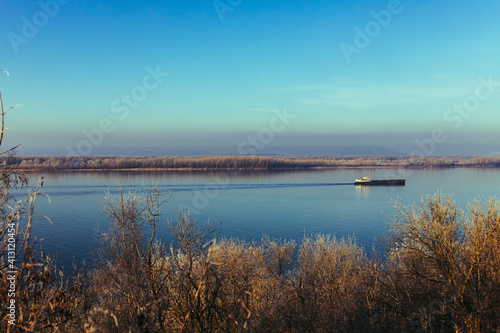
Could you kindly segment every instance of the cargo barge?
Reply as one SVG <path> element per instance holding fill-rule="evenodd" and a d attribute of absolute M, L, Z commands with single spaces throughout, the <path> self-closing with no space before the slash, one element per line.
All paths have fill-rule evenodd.
<path fill-rule="evenodd" d="M 399 179 L 389 179 L 375 180 L 370 177 L 360 177 L 354 181 L 354 185 L 361 185 L 372 186 L 377 185 L 394 186 L 398 186 L 405 185 L 405 178 Z"/>

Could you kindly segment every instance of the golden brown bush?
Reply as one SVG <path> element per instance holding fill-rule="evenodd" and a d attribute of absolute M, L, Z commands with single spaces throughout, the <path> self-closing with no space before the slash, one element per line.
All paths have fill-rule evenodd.
<path fill-rule="evenodd" d="M 498 200 L 492 199 L 486 207 L 477 202 L 469 207 L 467 216 L 456 207 L 451 198 L 437 194 L 432 197 L 427 197 L 420 206 L 405 207 L 401 205 L 396 205 L 398 214 L 391 226 L 388 238 L 389 252 L 388 263 L 390 267 L 385 275 L 385 292 L 382 296 L 382 300 L 391 306 L 394 317 L 393 321 L 400 321 L 400 328 L 411 329 L 419 328 L 430 331 L 480 332 L 493 330 L 499 327 L 500 301 L 500 282 L 499 278 L 500 266 L 498 245 L 500 218 Z"/>

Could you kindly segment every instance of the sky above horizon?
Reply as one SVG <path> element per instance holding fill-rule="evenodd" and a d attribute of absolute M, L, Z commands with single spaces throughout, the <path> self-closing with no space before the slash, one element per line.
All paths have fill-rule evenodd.
<path fill-rule="evenodd" d="M 463 0 L 421 1 L 281 1 L 240 0 L 174 1 L 127 1 L 22 0 L 2 4 L 0 15 L 0 66 L 11 74 L 1 73 L 0 89 L 5 107 L 17 106 L 6 115 L 7 133 L 2 149 L 21 143 L 20 153 L 27 152 L 91 155 L 106 149 L 119 153 L 129 149 L 139 152 L 144 148 L 214 146 L 234 147 L 234 153 L 265 153 L 267 146 L 380 146 L 407 155 L 500 154 L 500 73 L 499 60 L 500 2 L 493 0 L 476 2 Z"/>

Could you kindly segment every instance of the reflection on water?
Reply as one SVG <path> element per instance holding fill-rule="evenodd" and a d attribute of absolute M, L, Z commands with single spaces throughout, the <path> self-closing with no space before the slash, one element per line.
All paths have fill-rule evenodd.
<path fill-rule="evenodd" d="M 172 241 L 166 222 L 166 218 L 172 221 L 176 218 L 178 208 L 189 207 L 197 221 L 223 220 L 222 236 L 243 238 L 249 241 L 260 239 L 263 235 L 300 240 L 306 234 L 326 233 L 339 236 L 355 235 L 358 241 L 369 248 L 385 230 L 385 223 L 394 213 L 392 201 L 399 200 L 406 204 L 417 202 L 424 196 L 440 190 L 445 194 L 454 194 L 454 198 L 464 209 L 467 202 L 478 196 L 487 197 L 500 194 L 500 171 L 496 169 L 450 169 L 412 170 L 412 175 L 407 178 L 406 186 L 354 186 L 351 182 L 363 175 L 369 174 L 376 178 L 384 178 L 387 169 L 344 169 L 342 170 L 270 172 L 261 171 L 243 172 L 95 172 L 72 172 L 46 173 L 44 190 L 51 198 L 51 204 L 42 198 L 37 202 L 37 211 L 51 218 L 53 225 L 41 218 L 36 220 L 34 233 L 44 240 L 43 247 L 50 252 L 57 251 L 59 261 L 67 265 L 72 261 L 90 257 L 90 251 L 98 245 L 95 239 L 97 228 L 106 230 L 107 222 L 100 212 L 101 202 L 106 192 L 118 193 L 121 188 L 144 194 L 146 187 L 156 183 L 162 190 L 173 192 L 173 199 L 166 207 L 166 217 L 158 227 L 157 235 L 166 242 Z M 31 180 L 34 185 L 39 175 L 33 174 Z M 21 195 L 27 191 L 21 190 L 16 193 Z"/>
<path fill-rule="evenodd" d="M 355 186 L 356 199 L 367 199 L 369 198 L 370 190 L 371 187 L 369 186 Z"/>

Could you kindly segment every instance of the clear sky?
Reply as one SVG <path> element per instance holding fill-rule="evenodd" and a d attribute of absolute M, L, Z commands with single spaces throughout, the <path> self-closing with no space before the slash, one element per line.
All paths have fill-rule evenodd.
<path fill-rule="evenodd" d="M 105 148 L 119 153 L 125 149 L 188 146 L 228 146 L 244 152 L 253 147 L 292 146 L 380 146 L 406 154 L 500 153 L 500 2 L 496 0 L 317 1 L 205 0 L 201 1 L 55 0 L 27 1 L 1 1 L 0 20 L 0 67 L 8 70 L 11 76 L 1 73 L 0 89 L 6 106 L 18 106 L 7 114 L 6 146 L 21 143 L 25 152 L 96 153 Z"/>

